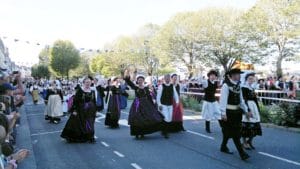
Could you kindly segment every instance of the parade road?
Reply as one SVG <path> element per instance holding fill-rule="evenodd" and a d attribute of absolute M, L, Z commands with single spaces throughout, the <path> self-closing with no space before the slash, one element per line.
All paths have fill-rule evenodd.
<path fill-rule="evenodd" d="M 44 105 L 41 101 L 36 105 L 32 104 L 29 96 L 27 102 L 22 109 L 22 117 L 20 126 L 18 128 L 18 148 L 26 147 L 31 150 L 30 157 L 19 165 L 19 169 L 123 169 L 235 169 L 239 168 L 248 169 L 293 169 L 300 168 L 300 135 L 299 133 L 272 128 L 263 128 L 263 136 L 255 138 L 254 143 L 256 150 L 247 151 L 251 157 L 248 161 L 241 160 L 231 140 L 228 147 L 235 153 L 231 155 L 224 154 L 219 151 L 222 134 L 219 126 L 217 122 L 212 123 L 212 134 L 207 134 L 204 129 L 204 122 L 199 115 L 196 115 L 189 111 L 185 111 L 184 118 L 184 122 L 185 132 L 170 134 L 170 138 L 166 139 L 159 133 L 147 135 L 141 140 L 137 140 L 129 134 L 130 130 L 127 121 L 129 108 L 123 110 L 119 123 L 121 124 L 119 129 L 110 129 L 104 126 L 104 120 L 105 114 L 100 114 L 96 120 L 95 124 L 97 141 L 95 144 L 85 143 L 68 143 L 60 137 L 61 132 L 69 116 L 64 116 L 59 124 L 52 124 L 44 120 Z"/>

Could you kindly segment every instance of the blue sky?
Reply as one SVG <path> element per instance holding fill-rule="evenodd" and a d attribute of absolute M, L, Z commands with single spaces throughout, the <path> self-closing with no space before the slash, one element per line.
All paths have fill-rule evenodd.
<path fill-rule="evenodd" d="M 55 40 L 60 39 L 70 40 L 78 47 L 97 49 L 102 48 L 105 43 L 112 41 L 121 35 L 129 35 L 134 33 L 142 26 L 147 23 L 153 23 L 161 25 L 177 12 L 198 10 L 207 7 L 232 7 L 240 9 L 247 9 L 251 7 L 255 4 L 256 0 L 0 0 L 0 36 L 9 49 L 11 57 L 14 61 L 26 63 L 36 63 L 38 60 L 37 56 L 44 44 L 52 44 Z M 25 41 L 36 42 L 42 43 L 40 46 L 25 44 Z M 17 38 L 24 41 L 14 42 L 13 38 Z M 3 40 L 3 36 L 9 37 Z"/>

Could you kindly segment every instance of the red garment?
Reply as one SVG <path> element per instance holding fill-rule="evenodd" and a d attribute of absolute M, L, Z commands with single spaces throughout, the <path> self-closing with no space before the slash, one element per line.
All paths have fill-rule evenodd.
<path fill-rule="evenodd" d="M 181 102 L 180 101 L 178 106 L 176 106 L 176 103 L 174 99 L 173 101 L 173 112 L 172 121 L 175 122 L 182 122 L 183 120 L 183 106 Z"/>

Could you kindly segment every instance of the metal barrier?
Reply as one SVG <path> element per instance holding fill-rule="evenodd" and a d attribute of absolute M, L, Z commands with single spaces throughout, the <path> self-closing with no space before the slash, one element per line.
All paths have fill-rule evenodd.
<path fill-rule="evenodd" d="M 282 99 L 284 99 L 288 97 L 287 94 L 288 93 L 284 91 L 270 90 L 256 90 L 257 95 L 260 99 L 260 101 L 262 101 L 264 105 L 269 105 L 274 103 L 276 104 L 282 101 Z"/>
<path fill-rule="evenodd" d="M 280 91 L 261 90 L 256 90 L 258 91 L 254 91 L 259 95 L 257 96 L 260 101 L 262 101 L 263 104 L 268 105 L 273 104 L 277 104 L 281 102 L 299 103 L 300 103 L 300 100 L 293 99 L 289 99 L 281 97 L 278 97 L 278 95 L 274 95 L 274 98 L 273 95 L 266 95 L 269 97 L 265 97 L 266 94 L 284 94 L 286 95 L 286 92 Z M 204 95 L 204 93 L 188 92 L 182 92 L 180 93 L 184 95 L 201 96 L 202 99 Z M 215 95 L 217 98 L 220 97 L 220 93 L 216 93 Z M 200 97 L 194 97 L 199 101 L 198 98 Z M 261 93 L 265 94 L 260 96 Z"/>

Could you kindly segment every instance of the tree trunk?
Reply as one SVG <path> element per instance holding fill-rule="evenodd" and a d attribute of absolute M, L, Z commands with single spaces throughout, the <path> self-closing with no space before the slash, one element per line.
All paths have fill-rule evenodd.
<path fill-rule="evenodd" d="M 283 48 L 282 46 L 284 45 L 280 45 L 282 44 L 278 42 L 277 44 L 279 55 L 278 60 L 276 62 L 276 73 L 277 77 L 282 76 L 282 61 L 284 56 L 283 55 Z"/>
<path fill-rule="evenodd" d="M 280 55 L 276 63 L 276 73 L 277 77 L 282 76 L 282 60 L 283 60 L 281 56 Z"/>
<path fill-rule="evenodd" d="M 153 72 L 153 68 L 154 67 L 150 66 L 148 68 L 147 74 L 148 72 L 148 76 L 152 76 Z"/>
<path fill-rule="evenodd" d="M 193 76 L 194 75 L 193 68 L 190 64 L 188 67 L 187 65 L 188 71 L 188 79 L 191 79 Z"/>
<path fill-rule="evenodd" d="M 189 52 L 189 56 L 190 58 L 189 62 L 190 62 L 188 67 L 189 75 L 189 79 L 190 79 L 194 76 L 194 72 L 193 68 L 194 66 L 193 53 L 191 52 Z"/>

